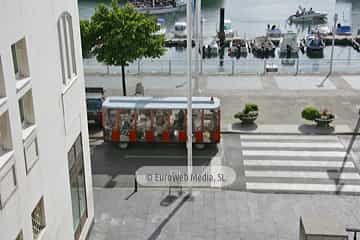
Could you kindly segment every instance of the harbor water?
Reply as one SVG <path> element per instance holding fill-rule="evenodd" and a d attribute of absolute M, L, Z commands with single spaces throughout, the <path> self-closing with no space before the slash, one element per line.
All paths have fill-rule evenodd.
<path fill-rule="evenodd" d="M 352 25 L 354 34 L 360 29 L 360 1 L 354 0 L 323 0 L 319 1 L 301 0 L 237 0 L 202 0 L 202 13 L 205 20 L 204 25 L 204 39 L 211 38 L 215 36 L 219 20 L 219 9 L 224 7 L 226 19 L 231 19 L 234 31 L 241 37 L 248 39 L 253 39 L 259 36 L 265 35 L 267 25 L 278 25 L 284 33 L 289 30 L 297 32 L 301 38 L 308 32 L 310 26 L 298 25 L 289 25 L 287 20 L 289 16 L 295 13 L 299 6 L 304 7 L 308 9 L 312 7 L 315 10 L 324 11 L 328 13 L 328 19 L 327 23 L 331 29 L 333 22 L 333 17 L 336 12 L 339 17 L 339 22 L 344 25 Z M 335 51 L 334 58 L 342 62 L 357 62 L 360 58 L 360 53 L 356 51 L 351 47 L 344 47 L 336 46 Z M 110 3 L 110 0 L 79 0 L 79 4 L 80 18 L 87 19 L 91 17 L 97 4 L 102 3 Z M 186 51 L 180 48 L 171 48 L 167 52 L 159 61 L 164 61 L 172 60 L 174 64 L 176 61 L 184 63 Z M 160 16 L 166 20 L 167 33 L 171 34 L 175 22 L 180 21 L 185 21 L 186 16 L 185 12 L 168 14 Z M 311 63 L 325 63 L 330 57 L 331 47 L 327 46 L 325 50 L 323 59 L 310 59 L 304 54 L 299 53 L 299 60 Z M 258 61 L 250 53 L 246 59 L 241 59 L 242 63 L 246 60 L 250 63 Z M 225 63 L 230 60 L 225 52 Z M 216 61 L 214 59 L 206 61 Z"/>

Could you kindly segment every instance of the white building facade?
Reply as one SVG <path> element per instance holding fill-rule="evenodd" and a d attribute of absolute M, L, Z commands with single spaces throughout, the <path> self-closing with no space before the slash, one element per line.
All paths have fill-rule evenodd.
<path fill-rule="evenodd" d="M 94 213 L 90 158 L 85 99 L 85 90 L 83 73 L 77 0 L 0 0 L 0 7 L 0 240 L 29 240 L 36 239 L 57 240 L 86 239 L 94 218 Z"/>

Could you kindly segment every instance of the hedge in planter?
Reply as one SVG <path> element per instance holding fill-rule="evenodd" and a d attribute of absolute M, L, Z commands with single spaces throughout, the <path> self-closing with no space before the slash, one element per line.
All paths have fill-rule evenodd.
<path fill-rule="evenodd" d="M 258 105 L 250 103 L 248 104 L 246 104 L 242 112 L 238 112 L 238 113 L 234 115 L 234 118 L 241 120 L 242 123 L 245 124 L 253 124 L 257 118 L 258 116 Z"/>
<path fill-rule="evenodd" d="M 329 127 L 330 123 L 335 119 L 335 115 L 326 109 L 319 111 L 317 108 L 313 107 L 306 107 L 302 112 L 302 118 L 309 121 L 315 121 L 319 127 Z"/>

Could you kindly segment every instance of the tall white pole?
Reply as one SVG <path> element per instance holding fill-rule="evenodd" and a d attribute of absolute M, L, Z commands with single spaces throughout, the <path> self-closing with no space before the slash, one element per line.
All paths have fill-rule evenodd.
<path fill-rule="evenodd" d="M 199 75 L 199 69 L 200 61 L 199 57 L 200 51 L 200 35 L 201 15 L 201 0 L 196 0 L 195 13 L 195 39 L 196 43 L 195 52 L 195 66 L 196 82 L 195 86 L 196 92 L 197 95 L 199 92 L 199 80 L 200 82 Z"/>
<path fill-rule="evenodd" d="M 187 138 L 188 168 L 188 172 L 189 180 L 190 180 L 192 173 L 192 118 L 192 13 L 193 15 L 192 8 L 192 1 L 194 0 L 188 0 L 187 3 L 187 69 L 188 91 L 188 95 L 187 118 Z M 191 196 L 192 192 L 192 187 L 193 186 L 189 185 L 189 193 Z"/>
<path fill-rule="evenodd" d="M 338 15 L 336 13 L 334 16 L 334 24 L 332 34 L 333 34 L 332 43 L 331 55 L 330 60 L 330 64 L 329 75 L 332 74 L 333 70 L 333 64 L 334 52 L 335 40 L 336 28 L 338 19 Z"/>
<path fill-rule="evenodd" d="M 200 75 L 204 74 L 203 73 L 203 53 L 204 55 L 203 50 L 203 31 L 204 19 L 201 14 L 200 19 L 201 17 L 200 23 L 201 21 L 200 28 L 200 46 L 199 44 L 200 50 Z"/>

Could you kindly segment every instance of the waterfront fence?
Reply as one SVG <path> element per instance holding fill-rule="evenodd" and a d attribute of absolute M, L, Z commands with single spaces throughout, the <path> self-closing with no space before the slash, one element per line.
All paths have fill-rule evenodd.
<path fill-rule="evenodd" d="M 330 59 L 246 59 L 242 58 L 238 59 L 230 59 L 226 58 L 221 64 L 220 59 L 207 59 L 203 60 L 202 74 L 206 75 L 227 74 L 231 75 L 248 74 L 261 75 L 266 74 L 266 67 L 272 66 L 277 69 L 277 74 L 289 75 L 308 74 L 329 74 Z M 186 59 L 170 59 L 166 60 L 162 59 L 142 59 L 135 62 L 126 67 L 127 74 L 165 74 L 169 75 L 176 74 L 182 74 L 186 73 Z M 84 71 L 88 74 L 121 74 L 121 67 L 113 66 L 107 66 L 97 62 L 95 59 L 84 59 Z M 360 59 L 335 59 L 333 73 L 342 74 L 360 74 Z"/>

